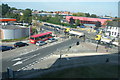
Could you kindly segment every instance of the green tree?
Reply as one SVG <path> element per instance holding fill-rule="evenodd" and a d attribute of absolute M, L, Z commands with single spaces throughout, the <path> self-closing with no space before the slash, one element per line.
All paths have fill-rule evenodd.
<path fill-rule="evenodd" d="M 75 21 L 71 16 L 69 23 L 72 27 L 73 25 L 75 22 Z"/>
<path fill-rule="evenodd" d="M 2 5 L 0 5 L 0 17 L 2 17 Z"/>
<path fill-rule="evenodd" d="M 97 15 L 93 14 L 92 13 L 90 17 L 95 18 L 97 18 Z"/>
<path fill-rule="evenodd" d="M 95 25 L 97 28 L 101 27 L 101 22 L 97 21 Z"/>
<path fill-rule="evenodd" d="M 89 13 L 85 13 L 86 18 L 87 17 L 90 17 L 90 14 Z"/>
<path fill-rule="evenodd" d="M 15 7 L 11 7 L 13 8 L 10 8 L 10 11 L 17 10 Z"/>
<path fill-rule="evenodd" d="M 80 26 L 80 20 L 78 19 L 76 20 L 75 21 L 76 26 Z"/>
<path fill-rule="evenodd" d="M 32 21 L 32 10 L 30 9 L 26 9 L 23 11 L 23 15 L 22 20 L 27 23 L 31 23 Z"/>
<path fill-rule="evenodd" d="M 79 12 L 77 13 L 73 13 L 73 16 L 78 16 L 85 17 L 85 13 Z"/>
<path fill-rule="evenodd" d="M 6 13 L 8 13 L 10 10 L 10 6 L 9 8 L 8 4 L 2 4 L 2 17 L 5 17 Z"/>

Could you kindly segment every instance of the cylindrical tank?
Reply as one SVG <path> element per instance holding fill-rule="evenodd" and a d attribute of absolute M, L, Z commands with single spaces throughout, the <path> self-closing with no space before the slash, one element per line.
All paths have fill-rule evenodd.
<path fill-rule="evenodd" d="M 16 39 L 24 37 L 29 36 L 29 28 L 20 28 L 16 29 L 2 29 L 4 34 L 3 33 L 4 39 Z"/>

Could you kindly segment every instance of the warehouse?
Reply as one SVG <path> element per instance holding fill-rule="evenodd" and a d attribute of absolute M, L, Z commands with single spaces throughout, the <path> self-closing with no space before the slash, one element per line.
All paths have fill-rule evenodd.
<path fill-rule="evenodd" d="M 69 23 L 70 19 L 71 18 L 72 18 L 76 20 L 80 20 L 80 23 L 87 24 L 96 24 L 97 21 L 101 22 L 102 25 L 106 25 L 106 21 L 112 21 L 112 19 L 107 19 L 95 18 L 84 17 L 72 16 L 66 16 L 66 19 Z"/>
<path fill-rule="evenodd" d="M 3 25 L 5 26 L 1 25 L 0 26 L 0 39 L 19 39 L 20 38 L 29 36 L 29 28 L 21 27 L 17 25 Z"/>

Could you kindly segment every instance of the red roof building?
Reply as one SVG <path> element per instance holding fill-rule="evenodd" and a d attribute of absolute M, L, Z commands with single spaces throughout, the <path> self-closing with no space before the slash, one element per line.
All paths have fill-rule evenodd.
<path fill-rule="evenodd" d="M 101 22 L 102 25 L 106 25 L 106 21 L 112 21 L 112 19 L 107 19 L 95 18 L 83 17 L 71 16 L 66 16 L 66 19 L 69 23 L 70 19 L 71 18 L 72 18 L 76 20 L 77 20 L 77 19 L 81 21 L 81 23 L 90 24 L 94 24 L 98 21 Z"/>

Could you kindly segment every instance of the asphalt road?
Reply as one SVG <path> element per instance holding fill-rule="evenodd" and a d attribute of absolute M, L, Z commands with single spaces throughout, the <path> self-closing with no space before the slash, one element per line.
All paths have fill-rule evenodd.
<path fill-rule="evenodd" d="M 26 54 L 17 56 L 18 57 L 10 57 L 8 58 L 10 59 L 6 58 L 2 60 L 3 65 L 2 63 L 2 68 L 3 72 L 6 71 L 7 67 L 9 67 L 13 70 L 15 71 L 21 69 L 26 66 L 27 66 L 32 63 L 34 62 L 34 63 L 38 60 L 46 56 L 51 54 L 52 53 L 57 50 L 64 49 L 64 47 L 67 47 L 68 45 L 68 47 L 74 43 L 76 43 L 76 42 L 80 40 L 78 39 L 74 39 L 76 38 L 72 39 L 71 39 L 64 42 L 60 43 L 50 46 L 40 49 L 37 50 Z M 17 54 L 13 52 L 12 54 Z M 10 50 L 9 53 L 11 53 Z"/>

